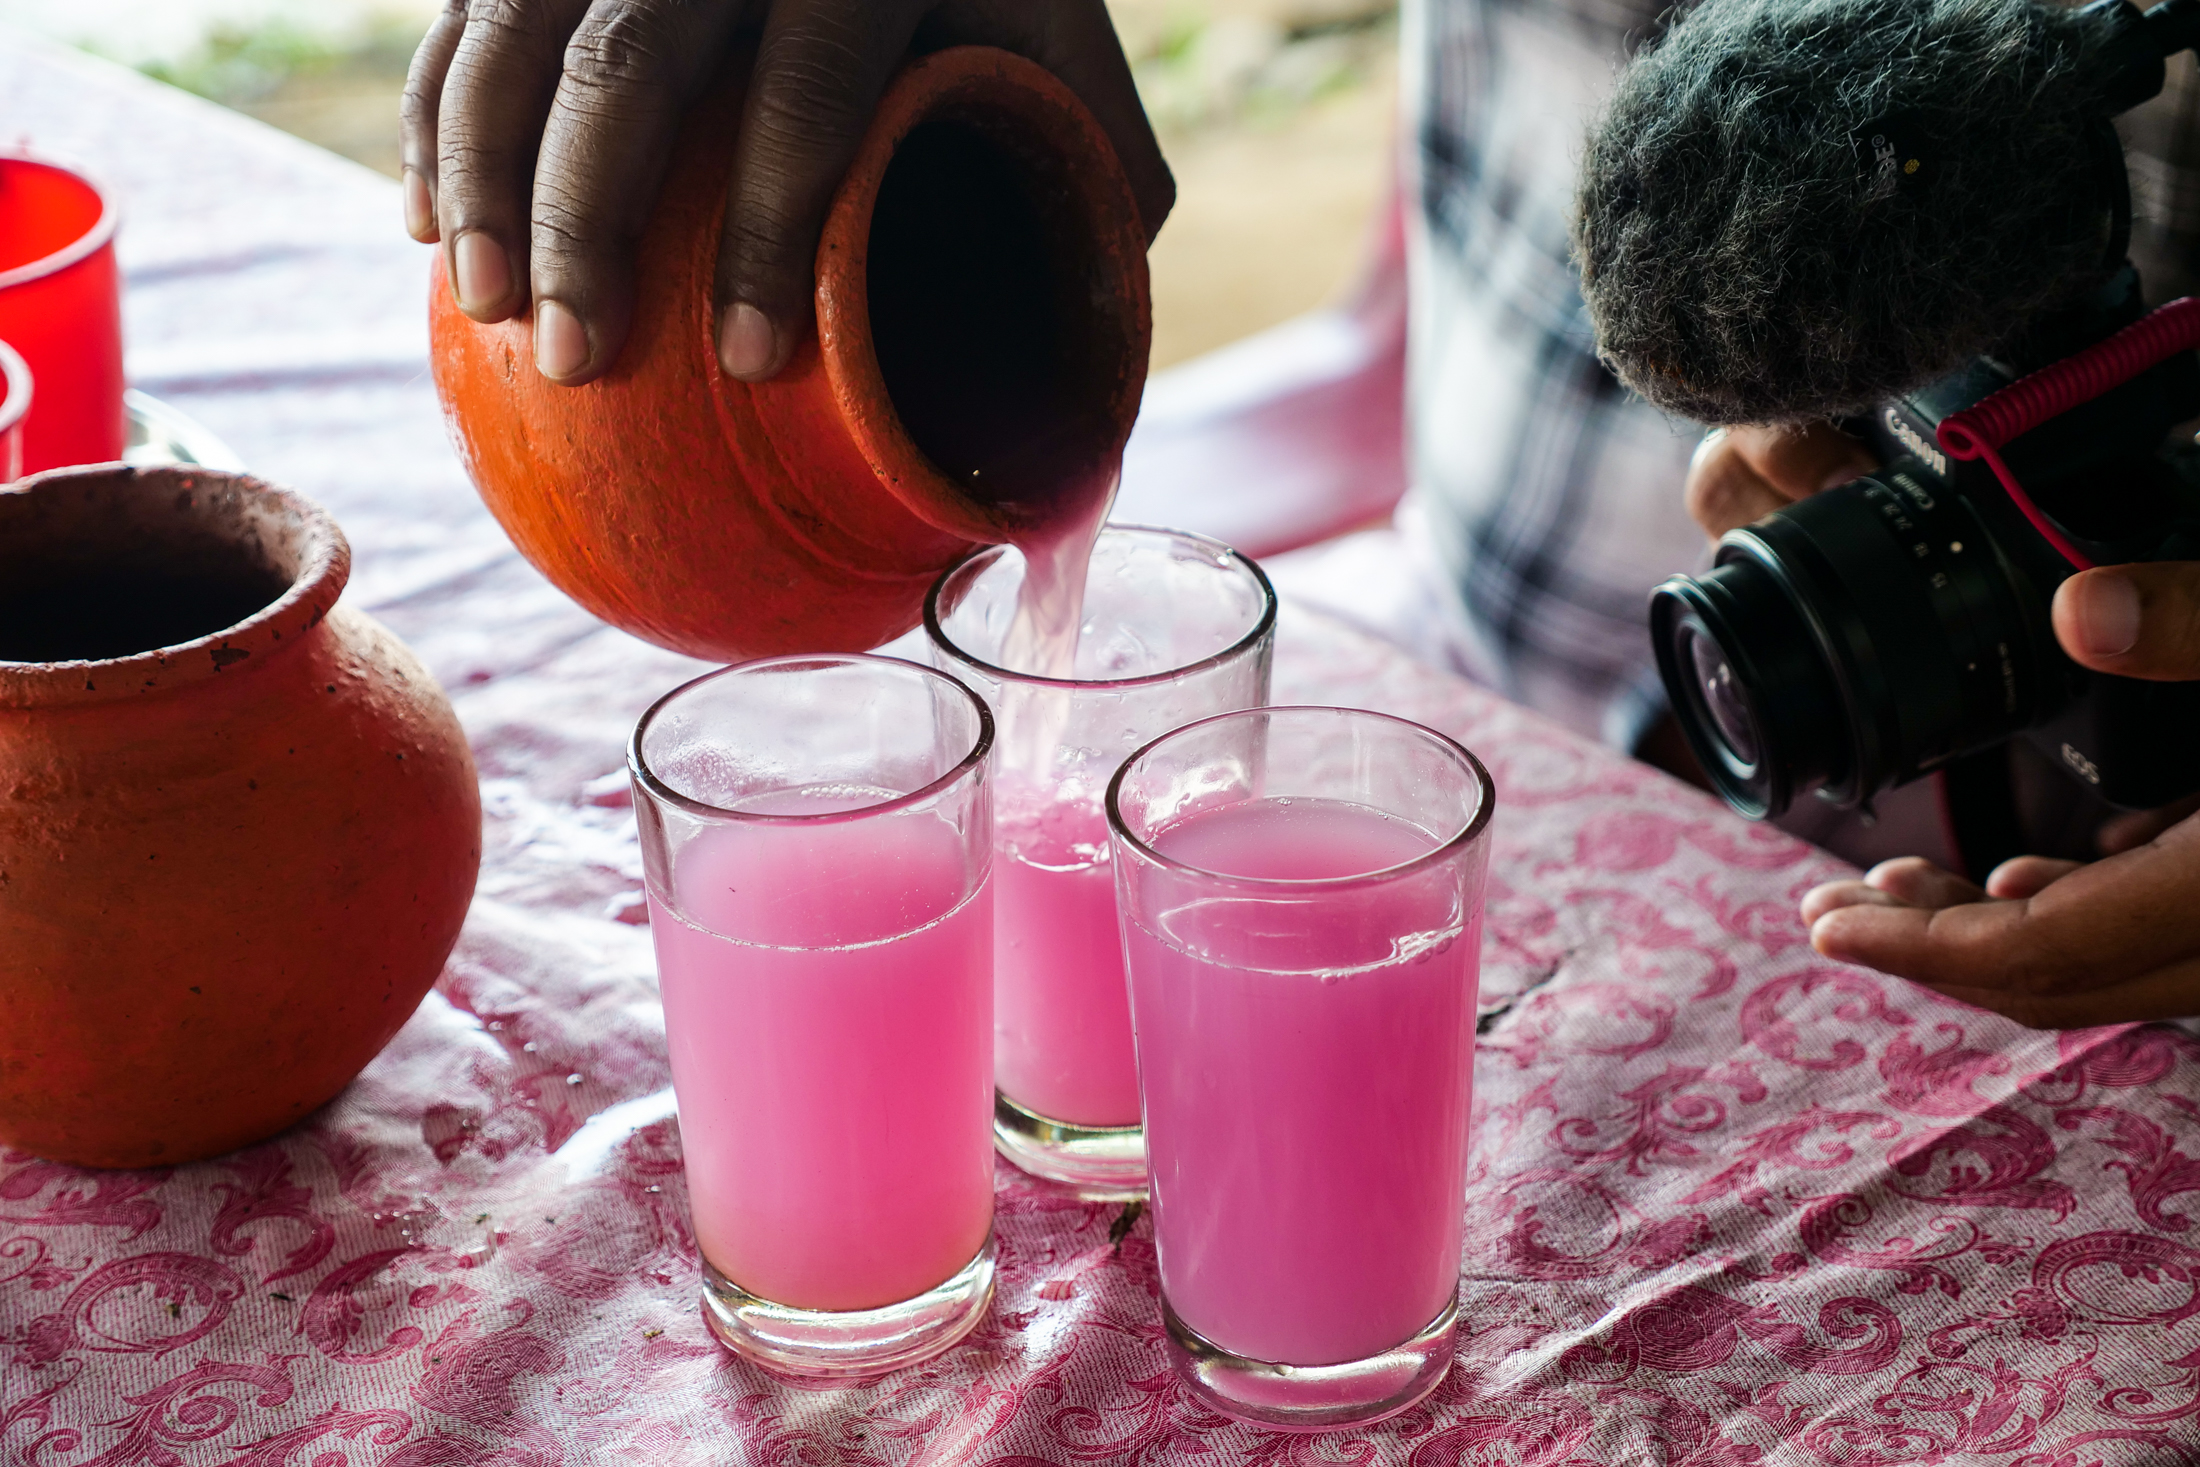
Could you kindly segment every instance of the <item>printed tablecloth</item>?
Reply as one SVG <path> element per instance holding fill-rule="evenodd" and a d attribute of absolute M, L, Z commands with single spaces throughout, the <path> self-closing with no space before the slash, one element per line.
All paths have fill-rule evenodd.
<path fill-rule="evenodd" d="M 405 635 L 451 690 L 479 755 L 489 827 L 481 891 L 448 972 L 394 1045 L 327 1111 L 276 1141 L 200 1166 L 119 1174 L 0 1159 L 0 1461 L 31 1467 L 438 1467 L 575 1464 L 1250 1463 L 1573 1464 L 2156 1464 L 2200 1458 L 2200 1048 L 2168 1026 L 2041 1035 L 1813 955 L 1793 914 L 1799 890 L 1842 869 L 1827 857 L 1327 620 L 1292 608 L 1282 621 L 1277 697 L 1383 707 L 1457 734 L 1488 761 L 1500 787 L 1457 1370 L 1427 1404 L 1373 1430 L 1315 1438 L 1274 1435 L 1207 1414 L 1175 1389 L 1162 1352 L 1150 1225 L 1121 1206 L 1084 1204 L 999 1171 L 1000 1299 L 966 1346 L 862 1387 L 780 1382 L 718 1349 L 703 1331 L 621 744 L 644 704 L 697 667 L 593 623 L 522 565 L 475 503 L 444 443 L 424 369 L 423 254 L 400 238 L 389 184 L 237 118 L 98 65 L 17 40 L 0 43 L 0 137 L 85 159 L 122 187 L 132 376 L 223 434 L 258 470 L 330 504 L 359 552 L 350 597 Z"/>

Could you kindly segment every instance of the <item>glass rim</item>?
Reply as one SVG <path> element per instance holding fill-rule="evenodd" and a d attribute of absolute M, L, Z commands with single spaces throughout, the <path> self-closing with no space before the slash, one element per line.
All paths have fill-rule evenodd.
<path fill-rule="evenodd" d="M 1230 645 L 1214 653 L 1168 669 L 1129 677 L 1094 679 L 1057 678 L 1006 669 L 972 654 L 948 638 L 938 619 L 938 596 L 948 581 L 981 555 L 1013 548 L 1002 544 L 983 547 L 941 574 L 926 594 L 922 621 L 929 642 L 956 661 L 1002 681 L 1069 689 L 1117 689 L 1162 683 L 1225 663 L 1247 652 L 1275 627 L 1279 604 L 1271 581 L 1255 559 L 1225 543 L 1195 532 L 1148 525 L 1104 523 L 1100 533 L 1121 532 L 1162 537 L 1213 549 L 1250 572 L 1262 595 L 1262 609 L 1251 628 Z"/>
<path fill-rule="evenodd" d="M 1446 861 L 1482 834 L 1493 819 L 1496 798 L 1495 783 L 1481 760 L 1456 739 L 1416 721 L 1373 710 L 1325 705 L 1277 705 L 1220 712 L 1181 726 L 1152 739 L 1129 755 L 1110 778 L 1103 802 L 1109 829 L 1143 858 L 1161 867 L 1210 880 L 1235 883 L 1266 889 L 1304 892 L 1402 876 Z M 1166 742 L 1219 722 L 1281 713 L 1294 714 L 1313 713 L 1378 721 L 1401 726 L 1431 740 L 1460 760 L 1477 784 L 1478 798 L 1474 814 L 1456 834 L 1411 860 L 1346 876 L 1313 878 L 1248 877 L 1219 871 L 1169 857 L 1129 830 L 1119 809 L 1121 785 L 1133 765 Z"/>
<path fill-rule="evenodd" d="M 35 389 L 34 380 L 24 359 L 5 340 L 0 340 L 0 433 L 5 433 L 17 426 L 27 415 Z"/>
<path fill-rule="evenodd" d="M 113 241 L 121 219 L 114 192 L 97 175 L 83 166 L 19 148 L 0 148 L 0 166 L 23 164 L 62 174 L 89 188 L 100 204 L 100 213 L 91 226 L 78 237 L 49 254 L 0 272 L 0 291 L 55 275 L 96 253 Z"/>
<path fill-rule="evenodd" d="M 874 817 L 919 804 L 938 795 L 981 768 L 995 740 L 994 718 L 986 702 L 960 681 L 933 668 L 905 659 L 866 653 L 798 653 L 757 658 L 721 667 L 683 682 L 656 699 L 637 722 L 627 744 L 627 767 L 630 775 L 650 796 L 689 814 L 712 819 L 767 825 L 799 826 L 847 822 Z M 674 700 L 704 684 L 726 677 L 802 664 L 817 665 L 859 665 L 910 670 L 945 684 L 966 700 L 978 715 L 977 733 L 970 750 L 950 768 L 914 791 L 852 809 L 811 814 L 771 814 L 727 809 L 687 795 L 671 787 L 649 766 L 642 753 L 642 740 L 654 721 Z"/>

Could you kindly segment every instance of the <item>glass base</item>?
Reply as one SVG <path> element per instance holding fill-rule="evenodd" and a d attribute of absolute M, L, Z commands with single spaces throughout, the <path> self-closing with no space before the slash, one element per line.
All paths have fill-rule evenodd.
<path fill-rule="evenodd" d="M 1362 1360 L 1322 1366 L 1298 1366 L 1250 1359 L 1223 1349 L 1190 1329 L 1176 1314 L 1164 1294 L 1162 1301 L 1169 1356 L 1181 1380 L 1199 1401 L 1232 1417 L 1280 1430 L 1317 1431 L 1363 1426 L 1399 1413 L 1426 1397 L 1442 1381 L 1454 1358 L 1456 1298 L 1421 1332 L 1390 1350 Z"/>
<path fill-rule="evenodd" d="M 1089 1127 L 1052 1120 L 1030 1111 L 996 1090 L 994 1137 L 997 1151 L 1014 1165 L 1032 1175 L 1072 1187 L 1086 1200 L 1128 1202 L 1148 1197 L 1147 1162 L 1141 1126 Z"/>
<path fill-rule="evenodd" d="M 928 1359 L 963 1339 L 984 1316 L 993 1294 L 996 1250 L 991 1232 L 975 1257 L 951 1278 L 920 1296 L 872 1310 L 816 1311 L 785 1306 L 753 1296 L 703 1261 L 702 1315 L 711 1333 L 728 1348 L 772 1370 L 812 1377 L 874 1376 Z"/>

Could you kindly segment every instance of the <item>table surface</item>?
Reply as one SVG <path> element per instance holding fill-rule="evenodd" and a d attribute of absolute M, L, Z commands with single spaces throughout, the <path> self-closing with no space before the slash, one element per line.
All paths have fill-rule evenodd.
<path fill-rule="evenodd" d="M 401 237 L 393 185 L 191 98 L 18 38 L 0 43 L 0 146 L 22 140 L 90 163 L 122 188 L 131 375 L 225 436 L 257 470 L 329 504 L 359 552 L 349 597 L 403 634 L 449 688 L 478 752 L 489 831 L 479 897 L 444 977 L 391 1048 L 325 1113 L 278 1140 L 212 1163 L 137 1173 L 88 1173 L 12 1154 L 0 1161 L 0 1461 L 28 1464 L 454 1467 L 482 1463 L 827 1464 L 1139 1462 L 1505 1464 L 1989 1463 L 2041 1467 L 2200 1461 L 2200 1153 L 2200 1047 L 2167 1026 L 2039 1034 L 1813 955 L 1793 914 L 1800 889 L 1843 870 L 1829 858 L 1330 621 L 1287 609 L 1278 656 L 1277 699 L 1383 707 L 1456 734 L 1488 761 L 1500 788 L 1457 1369 L 1427 1404 L 1373 1430 L 1313 1439 L 1270 1434 L 1207 1414 L 1175 1389 L 1163 1356 L 1149 1223 L 999 1171 L 1000 1298 L 988 1322 L 945 1358 L 856 1388 L 782 1383 L 716 1348 L 703 1328 L 621 744 L 639 710 L 698 666 L 609 631 L 564 601 L 517 558 L 475 501 L 446 445 L 425 370 L 424 252 Z"/>

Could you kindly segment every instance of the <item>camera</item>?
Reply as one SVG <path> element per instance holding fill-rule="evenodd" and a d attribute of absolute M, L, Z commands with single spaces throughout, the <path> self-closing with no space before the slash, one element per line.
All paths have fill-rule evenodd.
<path fill-rule="evenodd" d="M 1710 572 L 1670 578 L 1652 595 L 1651 630 L 1661 675 L 1683 732 L 1719 794 L 1751 819 L 1780 815 L 1800 794 L 1867 811 L 1877 794 L 2020 735 L 2109 803 L 2130 809 L 2161 806 L 2200 788 L 2200 685 L 2106 676 L 2077 666 L 2057 646 L 2049 616 L 2056 587 L 2083 564 L 2200 559 L 2200 449 L 2173 429 L 2200 416 L 2200 360 L 2183 348 L 2124 378 L 2104 364 L 2146 330 L 2137 274 L 2128 265 L 2081 304 L 2033 327 L 2014 346 L 1841 426 L 1868 444 L 1885 468 L 1782 509 L 1721 539 Z M 2049 380 L 2080 384 L 2037 423 L 1977 457 L 1957 458 L 1962 436 L 1942 433 L 1977 417 Z"/>

